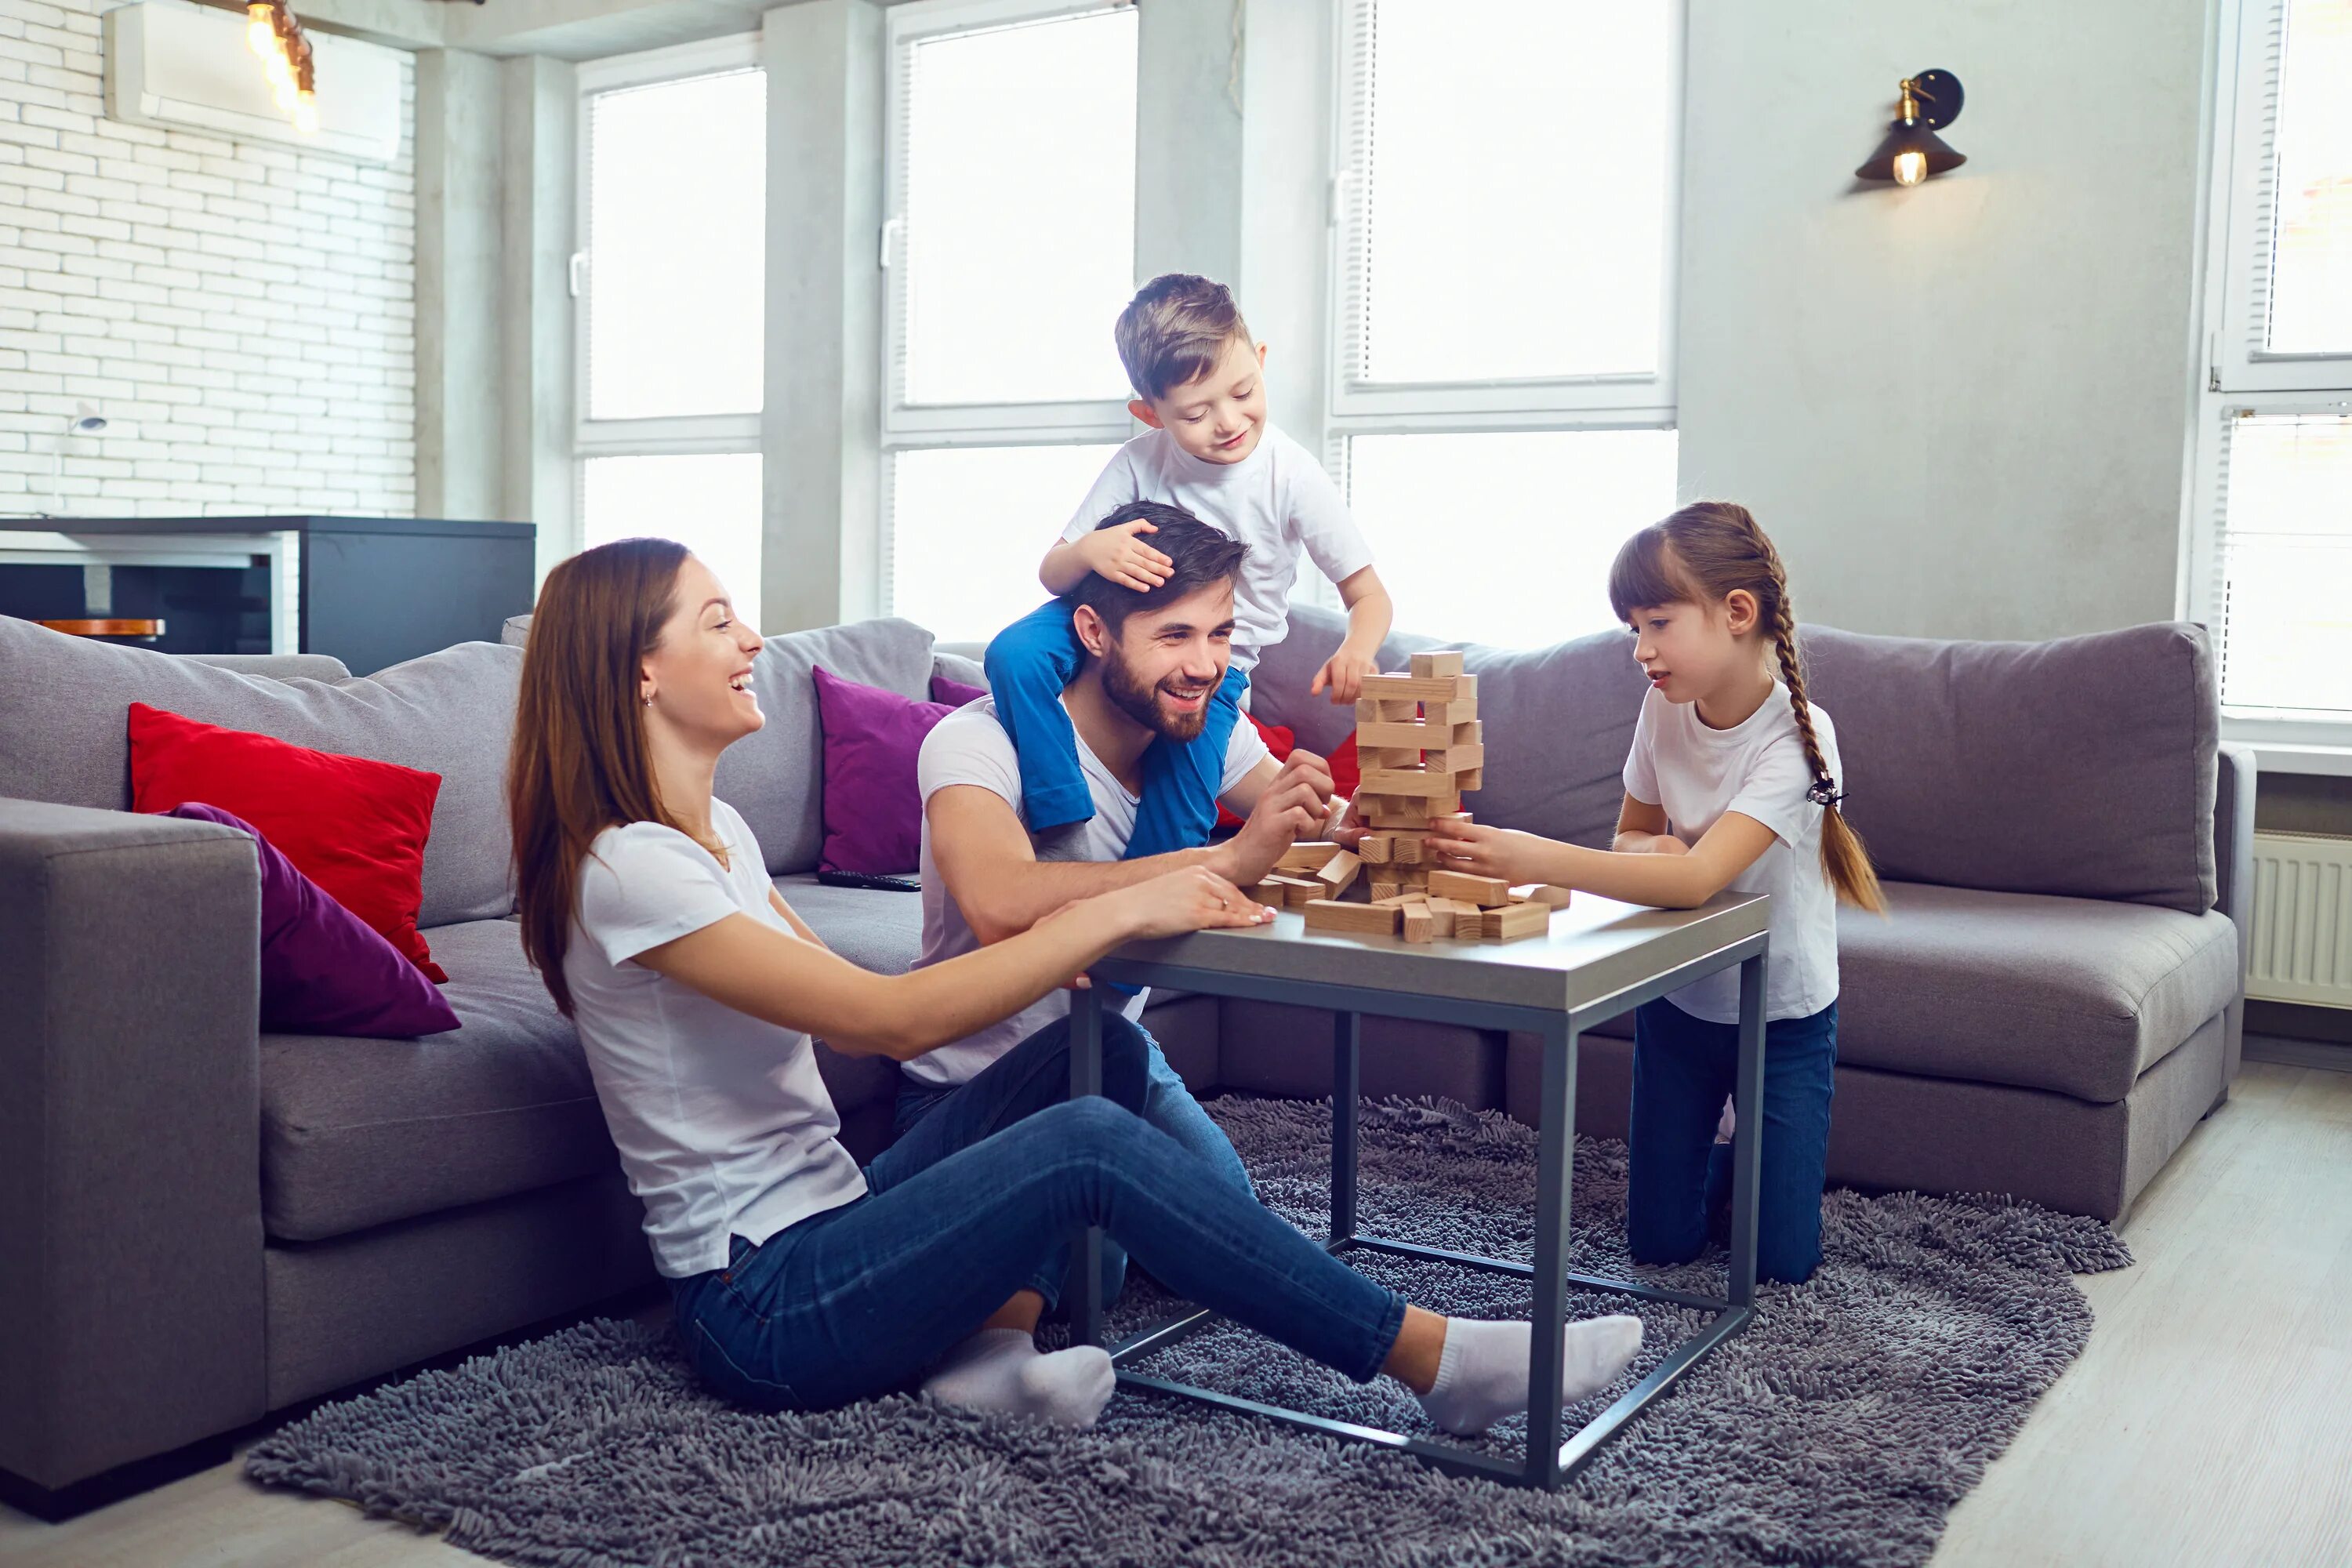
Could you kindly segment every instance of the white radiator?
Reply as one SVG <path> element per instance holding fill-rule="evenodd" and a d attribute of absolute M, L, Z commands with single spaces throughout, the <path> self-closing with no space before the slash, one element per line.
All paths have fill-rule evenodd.
<path fill-rule="evenodd" d="M 2247 995 L 2263 1000 L 2352 1008 L 2352 836 L 2258 833 L 2253 835 L 2254 894 L 2252 906 Z"/>

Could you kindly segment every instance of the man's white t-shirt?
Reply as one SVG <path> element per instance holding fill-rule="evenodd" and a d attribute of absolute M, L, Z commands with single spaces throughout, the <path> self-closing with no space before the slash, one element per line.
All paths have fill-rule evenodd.
<path fill-rule="evenodd" d="M 692 838 L 670 827 L 643 821 L 600 832 L 582 869 L 576 924 L 562 964 L 591 1073 L 631 1188 L 646 1206 L 645 1226 L 659 1274 L 684 1279 L 728 1265 L 730 1235 L 760 1244 L 799 1220 L 850 1202 L 867 1190 L 857 1163 L 837 1140 L 839 1120 L 806 1035 L 749 1016 L 633 961 L 635 955 L 740 912 L 801 940 L 772 908 L 761 852 L 751 830 L 730 805 L 714 800 L 711 826 L 729 854 L 726 867 Z"/>
<path fill-rule="evenodd" d="M 990 699 L 983 697 L 942 719 L 930 731 L 919 752 L 919 788 L 925 808 L 920 851 L 924 940 L 918 968 L 976 950 L 981 944 L 949 891 L 935 862 L 928 803 L 935 792 L 952 785 L 971 784 L 994 792 L 1025 823 L 1016 751 Z M 1095 806 L 1094 816 L 1084 823 L 1032 840 L 1039 859 L 1098 863 L 1120 859 L 1133 833 L 1139 802 L 1074 731 L 1077 758 Z M 906 1074 L 920 1082 L 946 1086 L 966 1082 L 1021 1040 L 1069 1013 L 1069 993 L 1059 990 L 1013 1016 L 905 1063 Z M 1233 789 L 1270 754 L 1253 723 L 1237 721 L 1229 745 L 1219 793 Z M 1149 994 L 1139 990 L 1120 1010 L 1130 1018 L 1139 1017 Z"/>
<path fill-rule="evenodd" d="M 1255 667 L 1262 650 L 1282 641 L 1286 633 L 1288 606 L 1302 550 L 1334 584 L 1373 563 L 1371 552 L 1328 476 L 1305 447 L 1268 423 L 1251 456 L 1235 464 L 1216 464 L 1190 456 L 1164 430 L 1153 429 L 1127 442 L 1108 462 L 1063 532 L 1064 542 L 1081 540 L 1118 507 L 1140 500 L 1179 506 L 1248 546 L 1236 585 L 1232 663 L 1245 671 Z"/>
<path fill-rule="evenodd" d="M 1737 811 L 1769 827 L 1776 841 L 1728 885 L 1737 891 L 1769 894 L 1771 901 L 1765 1017 L 1769 1021 L 1810 1016 L 1837 1000 L 1839 983 L 1835 894 L 1821 860 L 1824 808 L 1805 798 L 1813 782 L 1785 686 L 1778 683 L 1757 712 L 1727 730 L 1711 730 L 1698 719 L 1696 703 L 1673 703 L 1654 689 L 1646 693 L 1622 778 L 1625 789 L 1637 800 L 1664 806 L 1671 832 L 1692 846 L 1727 812 Z M 1695 1017 L 1736 1025 L 1738 1016 L 1738 971 L 1735 965 L 1670 994 L 1668 999 Z M 1810 705 L 1814 731 L 1832 779 L 1843 778 L 1833 724 L 1821 706 Z"/>

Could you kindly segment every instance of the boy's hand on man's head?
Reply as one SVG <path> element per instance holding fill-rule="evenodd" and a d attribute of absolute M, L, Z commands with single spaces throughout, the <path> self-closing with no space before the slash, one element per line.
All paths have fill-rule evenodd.
<path fill-rule="evenodd" d="M 1076 542 L 1080 557 L 1093 573 L 1135 592 L 1149 593 L 1162 585 L 1172 573 L 1172 561 L 1164 553 L 1141 542 L 1138 535 L 1156 531 L 1155 525 L 1140 518 L 1111 527 L 1097 530 Z"/>
<path fill-rule="evenodd" d="M 1359 699 L 1362 679 L 1378 671 L 1373 656 L 1355 652 L 1344 645 L 1319 669 L 1310 684 L 1309 696 L 1319 694 L 1328 687 L 1330 701 L 1336 704 L 1352 704 Z"/>

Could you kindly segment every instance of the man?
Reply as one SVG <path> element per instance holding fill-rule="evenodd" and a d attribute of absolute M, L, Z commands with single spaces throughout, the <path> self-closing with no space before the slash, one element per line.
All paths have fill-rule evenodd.
<path fill-rule="evenodd" d="M 1166 581 L 1144 594 L 1091 574 L 1065 597 L 1087 659 L 1062 696 L 1095 811 L 1090 820 L 1034 839 L 1024 825 L 1016 749 L 987 698 L 971 704 L 935 726 L 922 747 L 918 775 L 925 810 L 921 856 L 925 938 L 919 967 L 1018 932 L 1069 901 L 1190 866 L 1206 866 L 1244 889 L 1264 879 L 1294 841 L 1320 835 L 1329 812 L 1332 781 L 1321 760 L 1302 751 L 1277 764 L 1251 724 L 1237 724 L 1225 753 L 1221 799 L 1246 822 L 1228 841 L 1131 860 L 1121 858 L 1134 828 L 1147 748 L 1162 738 L 1181 744 L 1199 733 L 1225 673 L 1244 546 L 1178 507 L 1140 500 L 1114 510 L 1102 528 L 1142 519 L 1153 524 L 1152 545 L 1171 562 Z M 993 1060 L 1068 1012 L 1068 996 L 1059 994 L 979 1033 L 906 1064 L 898 1119 L 902 1134 L 913 1133 Z M 1229 1142 L 1192 1099 L 1153 1044 L 1145 1117 L 1242 1187 L 1249 1182 Z M 1005 1121 L 1017 1120 L 1038 1094 L 1066 1094 L 1066 1086 L 1034 1083 L 1014 1105 L 1015 1085 L 996 1085 Z M 1138 993 L 1120 1010 L 1139 1018 L 1147 996 Z M 958 1117 L 992 1112 L 967 1103 Z"/>

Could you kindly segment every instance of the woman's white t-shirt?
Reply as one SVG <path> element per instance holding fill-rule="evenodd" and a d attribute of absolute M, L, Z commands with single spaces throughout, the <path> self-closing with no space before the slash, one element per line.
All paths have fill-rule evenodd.
<path fill-rule="evenodd" d="M 800 940 L 772 907 L 761 849 L 747 825 L 730 805 L 714 800 L 711 827 L 729 855 L 726 867 L 683 832 L 642 821 L 599 833 L 582 868 L 575 930 L 563 961 L 578 1028 L 603 1109 L 632 1189 L 646 1206 L 645 1228 L 661 1275 L 684 1279 L 727 1266 L 730 1234 L 758 1244 L 800 1220 L 852 1201 L 866 1191 L 859 1166 L 837 1140 L 839 1120 L 806 1035 L 751 1017 L 635 962 L 635 955 L 740 912 Z"/>
<path fill-rule="evenodd" d="M 1710 729 L 1698 719 L 1696 703 L 1673 703 L 1654 688 L 1645 696 L 1622 776 L 1625 790 L 1637 800 L 1664 807 L 1672 834 L 1693 846 L 1727 811 L 1749 816 L 1772 831 L 1776 841 L 1728 885 L 1733 890 L 1770 895 L 1766 1020 L 1808 1017 L 1836 1000 L 1839 991 L 1835 895 L 1821 860 L 1824 808 L 1805 798 L 1813 783 L 1786 687 L 1776 682 L 1770 695 L 1750 717 L 1726 730 Z M 1735 965 L 1670 994 L 1668 999 L 1696 1017 L 1723 1023 L 1738 1021 L 1738 971 Z M 1843 777 L 1832 722 L 1822 707 L 1809 704 L 1816 739 L 1832 780 Z"/>

